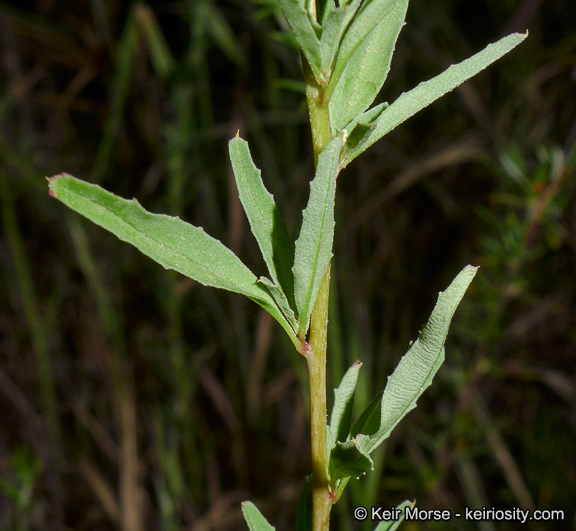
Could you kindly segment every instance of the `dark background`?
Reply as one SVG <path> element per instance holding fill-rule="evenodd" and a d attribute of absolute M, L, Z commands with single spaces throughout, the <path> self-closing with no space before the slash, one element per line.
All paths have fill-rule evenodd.
<path fill-rule="evenodd" d="M 207 288 L 167 271 L 48 196 L 45 177 L 65 171 L 129 198 L 136 197 L 146 209 L 180 216 L 225 242 L 259 275 L 265 270 L 238 201 L 227 155 L 227 142 L 240 128 L 295 237 L 306 201 L 313 165 L 299 63 L 274 0 L 195 0 L 143 2 L 3 1 L 0 14 L 0 529 L 244 530 L 239 502 L 251 498 L 278 530 L 295 529 L 295 510 L 309 463 L 305 366 L 277 325 L 254 304 L 241 297 Z M 563 509 L 565 522 L 532 523 L 522 529 L 570 529 L 575 525 L 576 487 L 576 275 L 576 3 L 571 0 L 412 0 L 382 98 L 386 102 L 512 31 L 530 31 L 530 38 L 498 63 L 395 130 L 352 164 L 339 178 L 329 349 L 329 390 L 356 358 L 364 363 L 356 399 L 358 412 L 385 385 L 386 379 L 428 316 L 438 294 L 467 262 L 482 267 L 452 323 L 445 364 L 432 385 L 375 458 L 375 472 L 349 485 L 347 496 L 333 509 L 333 530 L 374 529 L 353 523 L 353 506 L 392 506 L 411 498 L 422 508 L 461 511 L 466 507 Z M 519 524 L 453 522 L 410 524 L 403 529 L 520 529 Z"/>

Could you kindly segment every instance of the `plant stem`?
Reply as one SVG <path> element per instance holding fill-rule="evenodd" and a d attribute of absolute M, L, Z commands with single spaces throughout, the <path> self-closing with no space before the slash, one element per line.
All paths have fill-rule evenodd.
<path fill-rule="evenodd" d="M 328 531 L 332 500 L 329 488 L 328 465 L 328 454 L 326 434 L 327 425 L 326 388 L 326 364 L 328 308 L 330 281 L 330 264 L 321 283 L 311 317 L 309 347 L 305 353 L 308 365 L 309 379 L 312 467 L 313 509 L 313 531 Z M 324 94 L 326 87 L 318 84 L 304 56 L 302 56 L 303 69 L 313 142 L 315 165 L 317 167 L 319 156 L 332 138 L 328 102 Z M 310 3 L 315 7 L 315 0 Z"/>
<path fill-rule="evenodd" d="M 310 347 L 306 356 L 309 374 L 311 438 L 313 503 L 313 531 L 327 531 L 329 527 L 330 512 L 332 504 L 329 488 L 328 469 L 328 456 L 326 432 L 327 427 L 326 390 L 326 357 L 329 291 L 330 285 L 330 265 L 329 265 L 322 281 L 311 317 L 310 334 Z"/>
<path fill-rule="evenodd" d="M 326 87 L 317 83 L 309 66 L 304 56 L 302 56 L 303 70 L 306 92 L 312 134 L 315 162 L 317 166 L 318 157 L 332 137 L 330 123 L 328 100 L 325 94 Z"/>

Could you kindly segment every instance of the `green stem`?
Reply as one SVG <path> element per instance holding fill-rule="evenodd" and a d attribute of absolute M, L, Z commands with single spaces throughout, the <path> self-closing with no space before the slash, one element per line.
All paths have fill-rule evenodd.
<path fill-rule="evenodd" d="M 322 281 L 312 313 L 310 327 L 310 343 L 304 353 L 307 359 L 309 375 L 312 469 L 313 504 L 313 531 L 328 531 L 332 498 L 329 488 L 328 465 L 328 454 L 326 433 L 327 428 L 326 385 L 326 360 L 328 309 L 330 278 L 330 264 Z M 317 83 L 304 56 L 302 60 L 313 142 L 315 166 L 317 166 L 318 158 L 332 137 L 328 104 L 328 100 L 325 96 L 326 86 L 322 86 Z"/>
<path fill-rule="evenodd" d="M 310 391 L 310 440 L 312 448 L 312 531 L 328 531 L 330 523 L 330 511 L 332 503 L 328 479 L 328 453 L 326 437 L 326 350 L 328 319 L 328 299 L 330 292 L 330 264 L 322 280 L 310 322 L 310 343 L 307 350 L 304 354 L 308 363 L 308 379 Z M 314 145 L 314 166 L 318 166 L 318 158 L 332 137 L 327 98 L 323 95 L 326 88 L 317 83 L 305 57 L 302 55 L 302 60 L 312 135 L 312 141 Z"/>
<path fill-rule="evenodd" d="M 325 94 L 326 86 L 319 85 L 316 81 L 310 68 L 304 56 L 302 56 L 304 79 L 306 87 L 306 94 L 309 111 L 310 120 L 314 151 L 315 165 L 317 165 L 318 157 L 332 137 L 330 123 L 328 100 Z"/>
<path fill-rule="evenodd" d="M 326 387 L 326 356 L 329 290 L 330 284 L 330 264 L 322 281 L 311 317 L 309 349 L 306 355 L 309 373 L 312 468 L 313 504 L 313 531 L 327 531 L 329 527 L 329 521 L 332 502 L 329 489 L 328 466 L 327 431 Z"/>

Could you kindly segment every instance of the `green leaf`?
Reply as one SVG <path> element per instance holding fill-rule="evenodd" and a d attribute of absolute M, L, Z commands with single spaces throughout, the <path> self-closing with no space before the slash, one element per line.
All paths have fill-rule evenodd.
<path fill-rule="evenodd" d="M 348 137 L 352 136 L 361 125 L 365 130 L 370 130 L 375 127 L 377 120 L 381 114 L 389 105 L 386 101 L 364 112 L 348 123 L 344 130 L 347 136 Z M 349 137 L 345 145 L 350 146 Z"/>
<path fill-rule="evenodd" d="M 310 195 L 308 204 L 303 213 L 303 219 L 299 237 L 295 244 L 295 256 L 293 269 L 295 292 L 295 302 L 298 313 L 299 329 L 299 337 L 304 337 L 308 329 L 311 312 L 314 305 L 321 282 L 332 256 L 332 250 L 334 230 L 334 215 L 336 180 L 339 169 L 338 163 L 343 139 L 339 137 L 330 141 L 319 157 L 316 175 L 310 186 Z"/>
<path fill-rule="evenodd" d="M 478 269 L 468 265 L 444 292 L 439 295 L 438 301 L 427 324 L 388 380 L 387 385 L 381 399 L 378 395 L 354 424 L 350 433 L 358 434 L 346 443 L 337 442 L 331 451 L 329 467 L 331 484 L 335 486 L 338 481 L 350 476 L 355 477 L 365 473 L 373 467 L 370 453 L 388 437 L 392 430 L 405 415 L 416 406 L 416 401 L 429 385 L 444 359 L 444 344 L 450 323 L 456 309 L 466 290 Z M 381 415 L 378 430 L 374 433 L 378 410 Z"/>
<path fill-rule="evenodd" d="M 268 290 L 278 307 L 278 308 L 290 324 L 292 329 L 295 334 L 298 329 L 298 322 L 285 294 L 282 290 L 278 288 L 276 284 L 266 277 L 261 277 L 257 280 L 264 285 Z"/>
<path fill-rule="evenodd" d="M 245 519 L 248 525 L 250 531 L 273 531 L 276 529 L 269 524 L 265 518 L 256 507 L 252 502 L 246 501 L 242 503 L 242 511 Z"/>
<path fill-rule="evenodd" d="M 342 150 L 342 158 L 346 152 L 347 153 L 356 149 L 364 144 L 372 133 L 376 125 L 376 122 L 381 113 L 388 107 L 388 103 L 384 102 L 363 113 L 348 124 L 344 130 L 346 140 Z"/>
<path fill-rule="evenodd" d="M 380 91 L 387 77 L 398 36 L 403 25 L 409 0 L 403 0 L 389 10 L 380 22 L 364 39 L 344 64 L 337 63 L 334 76 L 331 81 L 330 85 L 334 84 L 333 93 L 330 86 L 327 93 L 331 93 L 329 106 L 331 123 L 333 134 L 341 131 L 353 120 L 364 112 L 372 103 Z"/>
<path fill-rule="evenodd" d="M 512 34 L 495 43 L 488 45 L 485 49 L 466 60 L 450 67 L 440 75 L 420 84 L 409 92 L 404 93 L 381 113 L 370 133 L 363 141 L 352 146 L 346 145 L 342 152 L 342 168 L 347 165 L 362 152 L 393 129 L 440 97 L 454 89 L 503 56 L 519 44 L 527 37 L 527 34 Z"/>
<path fill-rule="evenodd" d="M 308 62 L 316 80 L 320 84 L 322 83 L 321 68 L 321 57 L 319 37 L 321 30 L 320 26 L 312 19 L 306 8 L 305 0 L 279 0 L 280 6 L 304 55 Z"/>
<path fill-rule="evenodd" d="M 337 442 L 332 449 L 330 453 L 329 468 L 330 481 L 333 486 L 336 486 L 338 481 L 350 477 L 354 477 L 358 478 L 370 470 L 373 470 L 373 462 L 368 453 L 359 446 L 357 438 L 346 442 Z"/>
<path fill-rule="evenodd" d="M 426 325 L 415 342 L 400 361 L 393 374 L 389 378 L 381 401 L 381 417 L 379 431 L 372 436 L 361 435 L 357 436 L 359 451 L 364 454 L 369 453 L 386 439 L 393 429 L 408 412 L 416 407 L 417 400 L 430 383 L 444 360 L 444 345 L 451 320 L 465 292 L 475 275 L 478 268 L 467 265 L 444 292 L 440 293 L 437 303 Z"/>
<path fill-rule="evenodd" d="M 149 213 L 135 200 L 126 200 L 106 191 L 99 186 L 87 183 L 65 174 L 49 178 L 50 193 L 72 209 L 113 233 L 122 240 L 132 244 L 142 252 L 166 268 L 177 271 L 204 285 L 224 289 L 245 295 L 256 302 L 270 313 L 283 327 L 289 335 L 295 346 L 299 345 L 291 326 L 279 310 L 274 300 L 265 287 L 258 282 L 255 276 L 240 260 L 234 253 L 219 241 L 206 234 L 203 229 L 189 224 L 176 217 Z"/>
<path fill-rule="evenodd" d="M 353 399 L 358 377 L 359 370 L 362 365 L 360 361 L 356 360 L 352 366 L 347 371 L 342 379 L 338 388 L 334 390 L 335 398 L 334 405 L 332 409 L 329 427 L 327 445 L 329 452 L 337 441 L 343 442 L 347 440 L 350 429 L 350 420 L 352 411 Z"/>
<path fill-rule="evenodd" d="M 350 430 L 350 434 L 356 438 L 359 434 L 368 435 L 372 435 L 378 431 L 380 425 L 381 413 L 381 401 L 383 392 L 381 392 L 376 395 L 354 423 Z"/>
<path fill-rule="evenodd" d="M 322 25 L 322 33 L 320 41 L 320 46 L 322 61 L 322 68 L 323 76 L 326 80 L 330 78 L 334 61 L 336 57 L 341 40 L 356 12 L 360 4 L 360 0 L 353 0 L 352 4 L 345 7 L 333 8 L 328 14 L 325 21 Z"/>
<path fill-rule="evenodd" d="M 371 32 L 380 24 L 385 16 L 398 4 L 398 0 L 365 0 L 352 21 L 349 25 L 345 34 L 339 47 L 335 70 L 335 75 L 344 68 L 354 52 Z"/>
<path fill-rule="evenodd" d="M 395 531 L 400 525 L 404 520 L 405 516 L 405 512 L 408 507 L 414 507 L 416 502 L 411 502 L 407 500 L 398 505 L 396 509 L 401 512 L 401 517 L 397 520 L 385 521 L 381 521 L 375 529 L 374 531 Z"/>
<path fill-rule="evenodd" d="M 326 21 L 331 12 L 336 9 L 335 0 L 316 0 L 317 19 L 323 28 Z"/>
<path fill-rule="evenodd" d="M 240 199 L 249 221 L 253 233 L 257 241 L 273 282 L 283 296 L 288 299 L 289 307 L 295 308 L 293 296 L 294 288 L 294 278 L 290 268 L 294 261 L 294 245 L 288 235 L 286 225 L 275 203 L 274 198 L 266 189 L 262 180 L 260 171 L 253 162 L 247 142 L 238 136 L 229 142 L 229 152 L 235 176 Z"/>
<path fill-rule="evenodd" d="M 337 503 L 340 499 L 349 481 L 352 476 L 348 476 L 344 478 L 343 478 L 337 482 L 337 484 L 336 488 L 334 492 L 334 503 Z"/>

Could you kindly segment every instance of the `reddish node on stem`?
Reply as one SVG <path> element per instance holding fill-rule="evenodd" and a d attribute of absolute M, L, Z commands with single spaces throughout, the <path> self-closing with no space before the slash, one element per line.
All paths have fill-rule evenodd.
<path fill-rule="evenodd" d="M 310 343 L 309 343 L 304 339 L 300 339 L 300 346 L 299 353 L 303 355 L 304 357 L 308 357 L 311 352 L 311 348 Z"/>

